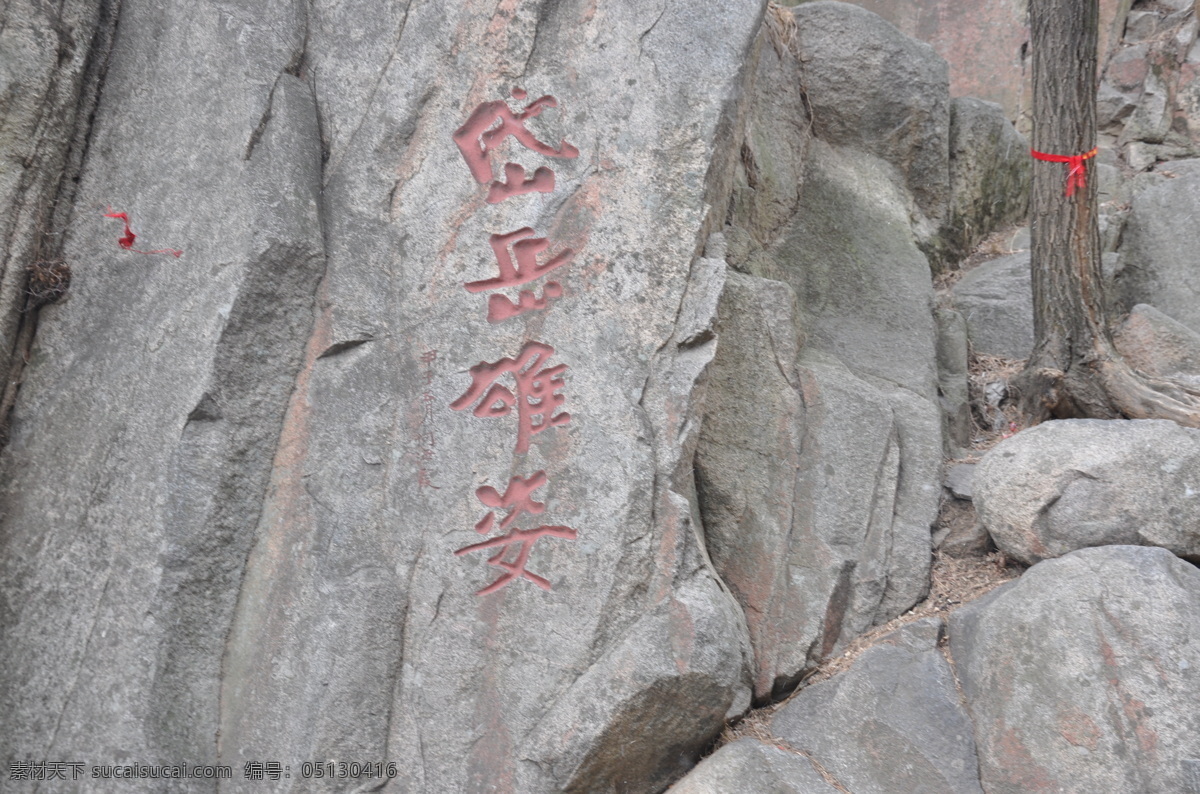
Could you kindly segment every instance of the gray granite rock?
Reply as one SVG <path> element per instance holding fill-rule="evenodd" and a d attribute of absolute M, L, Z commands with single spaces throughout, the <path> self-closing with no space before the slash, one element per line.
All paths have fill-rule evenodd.
<path fill-rule="evenodd" d="M 106 70 L 65 242 L 76 271 L 70 300 L 44 311 L 0 466 L 0 730 L 3 764 L 16 759 L 221 763 L 317 760 L 397 761 L 400 790 L 543 792 L 665 787 L 749 700 L 749 643 L 740 610 L 708 566 L 697 532 L 691 474 L 723 263 L 697 257 L 723 219 L 740 139 L 738 107 L 763 10 L 759 0 L 668 7 L 350 2 L 176 4 L 127 0 L 112 48 L 94 56 Z M 555 170 L 555 189 L 490 204 L 451 137 L 484 102 L 503 102 L 515 86 L 558 99 L 528 125 L 540 140 L 578 146 L 576 159 L 544 157 L 509 138 L 493 156 L 497 177 L 506 160 Z M 472 367 L 518 355 L 530 340 L 552 345 L 571 419 L 515 450 L 518 418 L 450 408 L 473 385 Z M 474 594 L 505 573 L 483 551 L 454 555 L 482 538 L 473 528 L 488 512 L 476 494 L 545 471 L 543 523 L 574 529 L 577 538 L 544 537 L 526 562 L 552 589 L 521 579 L 484 598 Z M 562 297 L 548 310 L 489 324 L 486 298 L 462 286 L 498 273 L 488 236 L 526 228 L 577 255 L 556 273 Z M 102 217 L 105 206 L 128 213 L 142 249 L 182 248 L 182 257 L 140 255 L 119 246 L 121 223 Z M 141 781 L 122 790 L 159 792 L 161 781 Z"/>
<path fill-rule="evenodd" d="M 952 288 L 955 308 L 966 318 L 969 338 L 974 352 L 1013 359 L 1023 359 L 1028 357 L 1034 343 L 1033 326 L 1032 290 L 1030 272 L 1030 253 L 1022 252 L 990 260 L 967 272 Z"/>
<path fill-rule="evenodd" d="M 974 478 L 975 464 L 957 464 L 949 467 L 944 483 L 945 487 L 958 499 L 971 500 L 973 496 L 972 482 Z"/>
<path fill-rule="evenodd" d="M 978 520 L 973 520 L 973 513 L 967 505 L 959 504 L 943 506 L 945 511 L 956 510 L 964 514 L 964 522 L 955 528 L 940 530 L 934 537 L 935 548 L 942 555 L 955 558 L 981 558 L 996 549 L 984 526 Z"/>
<path fill-rule="evenodd" d="M 744 608 L 754 647 L 755 693 L 760 699 L 788 689 L 803 672 L 866 628 L 908 609 L 927 592 L 931 525 L 936 518 L 940 488 L 942 425 L 929 263 L 915 242 L 911 183 L 930 163 L 901 162 L 900 150 L 916 140 L 869 142 L 863 137 L 880 118 L 853 115 L 880 112 L 879 107 L 844 105 L 839 122 L 809 131 L 807 107 L 778 99 L 778 82 L 808 80 L 815 62 L 805 59 L 806 45 L 825 47 L 824 79 L 842 80 L 855 69 L 856 47 L 832 50 L 813 20 L 830 20 L 830 30 L 864 32 L 872 42 L 900 35 L 873 15 L 835 2 L 797 7 L 799 63 L 766 48 L 759 62 L 728 216 L 726 257 L 732 268 L 756 278 L 730 273 L 720 313 L 717 353 L 710 374 L 707 408 L 696 463 L 706 540 L 714 565 Z M 937 125 L 913 128 L 934 151 L 945 143 Z"/>
<path fill-rule="evenodd" d="M 55 4 L 35 3 L 6 4 L 0 15 L 0 383 L 9 380 L 10 357 L 18 353 L 16 344 L 26 297 L 26 268 L 34 262 L 58 258 L 62 252 L 62 236 L 69 215 L 103 74 L 103 64 L 115 24 L 115 10 L 97 0 L 67 0 Z"/>
<path fill-rule="evenodd" d="M 930 527 L 937 516 L 942 450 L 936 357 L 936 332 L 932 314 L 933 296 L 928 263 L 915 244 L 907 207 L 910 201 L 888 165 L 866 153 L 836 148 L 814 139 L 801 200 L 801 210 L 762 274 L 789 283 L 797 293 L 809 350 L 841 361 L 850 372 L 885 395 L 895 415 L 900 469 L 894 513 L 895 530 L 890 564 L 912 574 L 889 581 L 883 604 L 884 613 L 899 614 L 922 598 L 926 590 Z M 861 401 L 868 404 L 873 398 L 865 391 Z"/>
<path fill-rule="evenodd" d="M 956 794 L 981 791 L 971 723 L 956 690 L 953 672 L 937 646 L 945 627 L 940 618 L 926 618 L 896 630 L 863 653 L 849 670 L 803 690 L 772 718 L 771 731 L 788 745 L 808 754 L 848 790 L 862 794 L 916 791 Z"/>
<path fill-rule="evenodd" d="M 1063 420 L 1044 423 L 1001 442 L 983 457 L 974 475 L 974 503 L 985 526 L 1001 550 L 1027 564 L 1089 546 L 1136 544 L 1160 546 L 1178 555 L 1200 561 L 1200 430 L 1184 428 L 1167 420 Z"/>
<path fill-rule="evenodd" d="M 944 419 L 946 451 L 950 457 L 958 457 L 961 451 L 970 445 L 972 426 L 968 380 L 968 332 L 965 320 L 959 312 L 946 308 L 935 308 L 934 313 L 937 330 L 938 393 Z"/>
<path fill-rule="evenodd" d="M 1160 144 L 1164 142 L 1170 129 L 1173 113 L 1169 86 L 1161 69 L 1150 68 L 1142 79 L 1142 89 L 1135 108 L 1125 123 L 1121 136 L 1121 141 L 1134 141 L 1155 144 Z"/>
<path fill-rule="evenodd" d="M 786 230 L 798 210 L 812 133 L 811 115 L 802 91 L 780 90 L 782 86 L 797 86 L 803 83 L 804 65 L 785 47 L 774 41 L 775 46 L 763 46 L 756 62 L 752 63 L 753 72 L 745 109 L 745 132 L 735 170 L 728 220 L 735 235 L 741 235 L 757 249 L 769 249 Z M 745 253 L 736 252 L 727 258 L 733 265 L 745 262 Z"/>
<path fill-rule="evenodd" d="M 926 584 L 928 557 L 914 559 L 904 552 L 928 542 L 928 525 L 914 514 L 922 506 L 902 471 L 903 449 L 924 450 L 919 441 L 908 438 L 895 396 L 856 376 L 836 358 L 811 350 L 800 351 L 795 296 L 786 284 L 730 272 L 718 316 L 719 347 L 709 375 L 708 404 L 695 461 L 708 550 L 716 568 L 744 608 L 754 648 L 755 692 L 761 699 L 787 689 L 802 672 L 874 624 L 895 616 L 897 607 L 886 602 L 888 593 L 919 593 Z M 907 407 L 917 416 L 921 406 Z"/>
<path fill-rule="evenodd" d="M 1193 42 L 1178 73 L 1178 81 L 1175 86 L 1176 115 L 1184 119 L 1183 123 L 1173 122 L 1176 128 L 1186 133 L 1187 139 L 1193 152 L 1200 153 L 1200 33 L 1193 33 L 1198 36 Z M 1194 26 L 1197 18 L 1193 16 Z"/>
<path fill-rule="evenodd" d="M 802 326 L 811 347 L 836 356 L 856 373 L 890 383 L 937 404 L 936 330 L 933 318 L 933 295 L 928 261 L 915 244 L 907 207 L 910 200 L 891 165 L 867 153 L 813 140 L 798 214 L 769 260 L 754 273 L 786 282 L 796 290 L 803 315 Z"/>
<path fill-rule="evenodd" d="M 1190 768 L 1200 756 L 1200 637 L 1194 628 L 1200 623 L 1200 570 L 1159 548 L 1111 546 L 1081 550 L 1034 566 L 1019 579 L 956 611 L 950 619 L 950 646 L 974 724 L 983 790 L 1003 794 L 1039 791 L 1188 792 Z"/>
<path fill-rule="evenodd" d="M 881 17 L 858 6 L 827 0 L 799 4 L 794 10 L 797 27 L 797 51 L 804 66 L 804 86 L 812 107 L 815 134 L 823 140 L 862 149 L 883 159 L 899 170 L 921 213 L 928 219 L 944 220 L 950 203 L 949 140 L 950 113 L 948 65 L 930 46 L 906 36 Z"/>
<path fill-rule="evenodd" d="M 1200 333 L 1176 321 L 1149 305 L 1140 304 L 1133 307 L 1128 316 L 1114 332 L 1114 344 L 1131 365 L 1148 374 L 1173 378 L 1200 386 Z"/>
<path fill-rule="evenodd" d="M 949 248 L 948 255 L 953 259 L 961 259 L 970 254 L 978 242 L 995 230 L 1021 221 L 1027 213 L 1031 170 L 1028 142 L 1016 130 L 1006 117 L 1000 105 L 971 97 L 955 97 L 950 103 L 950 161 L 951 202 L 948 221 L 942 233 Z"/>
<path fill-rule="evenodd" d="M 717 752 L 707 758 L 668 790 L 669 794 L 732 794 L 736 792 L 755 792 L 761 794 L 836 794 L 837 790 L 823 779 L 810 762 L 802 755 L 749 738 L 744 738 L 720 748 Z"/>
<path fill-rule="evenodd" d="M 1200 249 L 1200 225 L 1194 221 L 1200 214 L 1200 159 L 1171 163 L 1170 170 L 1178 177 L 1159 181 L 1135 195 L 1120 247 L 1121 267 L 1116 286 L 1122 302 L 1127 309 L 1139 303 L 1147 303 L 1195 331 L 1200 332 L 1200 267 L 1195 252 Z"/>

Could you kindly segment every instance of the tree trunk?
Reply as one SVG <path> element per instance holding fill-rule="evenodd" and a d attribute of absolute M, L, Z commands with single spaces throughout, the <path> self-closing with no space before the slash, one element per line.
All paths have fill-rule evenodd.
<path fill-rule="evenodd" d="M 1088 177 L 1086 186 L 1067 196 L 1068 164 L 1034 161 L 1031 202 L 1032 276 L 1036 344 L 1026 368 L 1014 382 L 1024 412 L 1035 422 L 1052 417 L 1137 418 L 1168 418 L 1190 426 L 1200 426 L 1200 393 L 1179 384 L 1133 372 L 1116 351 L 1107 327 L 1104 306 L 1093 158 L 1082 163 Z M 1033 148 L 1042 153 L 1070 156 L 1088 153 L 1095 145 L 1098 4 L 1093 0 L 1030 0 L 1030 9 L 1034 105 Z"/>

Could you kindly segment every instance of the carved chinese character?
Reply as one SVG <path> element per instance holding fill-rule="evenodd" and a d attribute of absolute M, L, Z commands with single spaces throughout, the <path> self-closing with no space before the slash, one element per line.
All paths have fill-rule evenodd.
<path fill-rule="evenodd" d="M 500 589 L 518 578 L 525 578 L 544 590 L 551 590 L 551 585 L 548 580 L 525 569 L 535 541 L 546 536 L 576 540 L 577 532 L 568 526 L 555 526 L 543 526 L 528 530 L 513 529 L 506 535 L 477 543 L 455 551 L 457 557 L 474 551 L 498 547 L 498 552 L 487 560 L 488 564 L 502 568 L 506 572 L 490 584 L 478 591 L 476 595 L 487 595 Z M 509 561 L 504 560 L 510 548 L 517 547 L 516 559 Z"/>
<path fill-rule="evenodd" d="M 490 486 L 483 486 L 476 490 L 476 497 L 485 505 L 493 508 L 510 510 L 509 514 L 501 520 L 500 529 L 506 531 L 524 512 L 535 516 L 545 511 L 545 505 L 532 499 L 531 493 L 548 481 L 544 471 L 539 471 L 528 478 L 512 477 L 507 488 L 502 495 Z M 482 534 L 490 532 L 494 524 L 495 510 L 492 510 L 474 526 L 476 531 Z"/>
<path fill-rule="evenodd" d="M 472 383 L 469 389 L 449 406 L 454 410 L 464 410 L 479 401 L 473 412 L 478 417 L 507 416 L 516 406 L 518 418 L 518 433 L 515 453 L 522 454 L 528 451 L 532 436 L 552 427 L 567 423 L 571 416 L 567 413 L 553 413 L 566 399 L 557 391 L 563 387 L 563 373 L 567 369 L 566 365 L 546 366 L 546 361 L 556 352 L 548 345 L 536 342 L 527 342 L 518 358 L 504 358 L 492 364 L 483 362 L 471 368 Z M 516 393 L 498 382 L 504 375 L 511 375 L 515 382 Z"/>
<path fill-rule="evenodd" d="M 525 284 L 571 262 L 575 252 L 568 247 L 541 265 L 537 263 L 537 256 L 548 248 L 550 243 L 547 239 L 532 237 L 534 230 L 526 227 L 509 233 L 491 235 L 489 242 L 496 258 L 500 275 L 495 278 L 464 283 L 464 287 L 472 293 Z M 490 296 L 488 306 L 488 321 L 495 323 L 535 310 L 544 308 L 563 293 L 561 285 L 554 280 L 546 283 L 540 298 L 533 291 L 521 290 L 516 303 L 500 294 Z"/>
<path fill-rule="evenodd" d="M 555 158 L 576 158 L 580 151 L 563 139 L 557 149 L 539 140 L 525 125 L 526 121 L 539 115 L 544 107 L 557 107 L 557 100 L 548 94 L 528 104 L 522 112 L 515 113 L 504 99 L 481 103 L 462 126 L 451 135 L 476 181 L 482 185 L 492 180 L 493 175 L 488 153 L 499 146 L 507 137 L 512 136 L 523 146 L 542 155 Z M 555 177 L 553 170 L 543 166 L 536 169 L 531 179 L 526 179 L 524 166 L 509 162 L 504 167 L 505 182 L 492 181 L 487 198 L 488 203 L 496 204 L 511 196 L 534 192 L 548 193 L 554 191 Z M 514 89 L 511 96 L 522 101 L 527 95 L 522 89 Z"/>

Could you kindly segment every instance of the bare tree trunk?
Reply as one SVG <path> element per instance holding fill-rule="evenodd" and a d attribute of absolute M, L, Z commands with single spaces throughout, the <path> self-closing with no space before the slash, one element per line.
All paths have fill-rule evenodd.
<path fill-rule="evenodd" d="M 1036 422 L 1052 417 L 1139 418 L 1168 418 L 1189 426 L 1200 426 L 1200 393 L 1172 381 L 1147 377 L 1133 371 L 1116 351 L 1107 327 L 1103 299 L 1095 179 L 1088 178 L 1086 186 L 1067 196 L 1068 164 L 1035 161 L 1031 197 L 1032 275 L 1036 343 L 1026 368 L 1015 381 L 1023 411 Z M 1044 153 L 1069 156 L 1085 154 L 1095 146 L 1097 35 L 1099 11 L 1096 0 L 1030 0 L 1033 92 L 1033 149 Z M 1082 161 L 1089 177 L 1094 159 Z"/>

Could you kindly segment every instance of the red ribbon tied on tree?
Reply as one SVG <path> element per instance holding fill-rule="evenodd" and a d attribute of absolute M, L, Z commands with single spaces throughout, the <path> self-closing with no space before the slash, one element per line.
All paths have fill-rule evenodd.
<path fill-rule="evenodd" d="M 1068 156 L 1064 155 L 1048 154 L 1031 149 L 1031 154 L 1035 159 L 1047 162 L 1067 164 L 1068 168 L 1066 179 L 1065 196 L 1071 197 L 1077 188 L 1082 189 L 1086 187 L 1086 169 L 1084 161 L 1097 155 L 1098 146 L 1086 153 Z"/>

